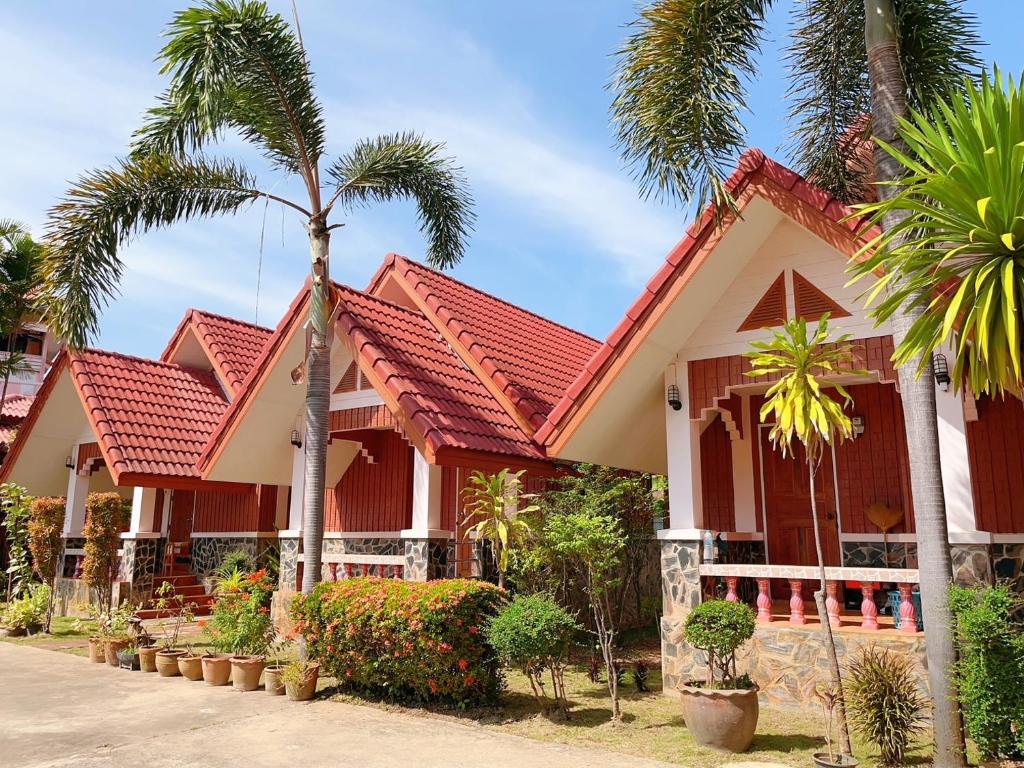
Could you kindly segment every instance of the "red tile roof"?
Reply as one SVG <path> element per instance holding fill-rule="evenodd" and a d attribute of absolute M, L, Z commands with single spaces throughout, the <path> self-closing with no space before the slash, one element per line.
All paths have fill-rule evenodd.
<path fill-rule="evenodd" d="M 620 322 L 566 390 L 535 435 L 538 441 L 550 446 L 571 416 L 582 408 L 591 392 L 668 293 L 715 230 L 714 207 L 709 205 L 683 238 L 667 256 L 664 263 Z M 872 232 L 860 233 L 864 222 L 860 219 L 846 220 L 854 212 L 824 190 L 808 182 L 798 174 L 765 156 L 761 150 L 751 148 L 743 154 L 735 171 L 726 182 L 726 187 L 735 199 L 749 186 L 756 184 L 778 205 L 790 200 L 807 207 L 831 226 L 839 225 L 851 240 L 858 233 L 870 240 Z"/>
<path fill-rule="evenodd" d="M 200 342 L 209 354 L 211 361 L 224 381 L 229 385 L 233 393 L 237 393 L 273 332 L 271 329 L 197 309 L 189 309 L 161 356 L 161 360 L 167 360 L 179 343 L 186 328 L 192 328 Z"/>
<path fill-rule="evenodd" d="M 544 455 L 497 401 L 480 380 L 462 361 L 441 337 L 437 329 L 423 314 L 345 286 L 335 285 L 338 302 L 337 321 L 339 328 L 348 333 L 363 364 L 383 385 L 401 408 L 407 420 L 416 427 L 426 442 L 435 450 L 446 447 L 513 455 L 539 459 Z"/>
<path fill-rule="evenodd" d="M 533 428 L 537 428 L 600 345 L 598 341 L 579 332 L 539 316 L 420 264 L 390 253 L 371 285 L 370 293 L 377 287 L 388 270 L 393 269 L 415 292 L 424 308 L 436 317 Z"/>
<path fill-rule="evenodd" d="M 111 472 L 116 479 L 124 473 L 199 478 L 195 463 L 228 405 L 221 388 L 211 373 L 168 363 L 90 349 L 69 354 L 70 371 Z"/>
<path fill-rule="evenodd" d="M 4 423 L 17 422 L 22 421 L 26 417 L 34 399 L 32 395 L 15 394 L 13 395 L 8 395 L 0 408 L 0 422 Z"/>

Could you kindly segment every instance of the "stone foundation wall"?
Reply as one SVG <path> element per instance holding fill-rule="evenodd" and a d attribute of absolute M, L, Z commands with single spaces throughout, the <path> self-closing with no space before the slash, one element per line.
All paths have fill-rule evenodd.
<path fill-rule="evenodd" d="M 228 553 L 242 550 L 252 556 L 259 568 L 266 568 L 271 561 L 280 562 L 280 545 L 276 535 L 268 534 L 257 537 L 193 537 L 190 542 L 191 571 L 198 579 L 206 581 L 212 578 Z"/>
<path fill-rule="evenodd" d="M 150 538 L 122 540 L 122 555 L 120 569 L 120 576 L 129 586 L 129 599 L 134 603 L 146 602 L 151 599 L 154 586 L 154 578 L 159 566 L 158 554 L 163 549 L 161 540 Z"/>
<path fill-rule="evenodd" d="M 880 542 L 842 542 L 842 566 L 847 567 L 908 568 L 917 568 L 917 547 L 916 543 L 891 542 L 887 544 Z"/>
<path fill-rule="evenodd" d="M 55 581 L 54 591 L 55 595 L 55 615 L 62 616 L 85 617 L 89 615 L 88 610 L 89 605 L 100 606 L 102 602 L 98 590 L 89 588 L 85 582 L 80 579 L 57 577 Z M 131 590 L 128 582 L 118 581 L 112 585 L 112 602 L 118 604 L 129 599 Z"/>

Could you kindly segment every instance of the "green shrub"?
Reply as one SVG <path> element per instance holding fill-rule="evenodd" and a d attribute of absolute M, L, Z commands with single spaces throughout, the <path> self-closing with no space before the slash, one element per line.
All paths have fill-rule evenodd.
<path fill-rule="evenodd" d="M 130 518 L 130 504 L 115 493 L 89 493 L 86 502 L 86 522 L 83 528 L 85 556 L 82 567 L 82 579 L 91 587 L 98 590 L 100 596 L 101 610 L 106 611 L 110 609 L 112 585 L 117 550 L 120 543 L 120 533 L 127 528 Z"/>
<path fill-rule="evenodd" d="M 529 678 L 534 696 L 544 709 L 548 709 L 548 699 L 544 686 L 544 672 L 549 672 L 555 705 L 563 712 L 567 712 L 568 706 L 564 684 L 564 671 L 569 650 L 575 637 L 582 629 L 574 617 L 546 595 L 518 596 L 490 621 L 487 627 L 487 637 L 500 660 L 507 665 L 520 669 Z"/>
<path fill-rule="evenodd" d="M 32 498 L 24 487 L 12 483 L 0 484 L 0 524 L 4 526 L 8 553 L 8 567 L 6 571 L 6 599 L 10 601 L 21 596 L 28 588 L 31 581 L 32 567 L 29 552 L 29 540 L 28 525 Z"/>
<path fill-rule="evenodd" d="M 708 666 L 707 686 L 729 688 L 746 687 L 747 683 L 736 676 L 735 651 L 753 636 L 756 625 L 756 615 L 751 608 L 743 604 L 720 600 L 712 600 L 699 604 L 687 616 L 684 628 L 684 636 L 687 643 L 706 653 Z"/>
<path fill-rule="evenodd" d="M 260 656 L 266 654 L 274 638 L 274 629 L 270 609 L 274 586 L 263 569 L 249 575 L 235 569 L 230 577 L 222 580 L 218 586 L 212 617 L 208 626 L 214 646 L 220 651 L 242 656 Z"/>
<path fill-rule="evenodd" d="M 232 550 L 225 554 L 217 570 L 217 576 L 221 578 L 229 577 L 233 572 L 238 571 L 242 573 L 251 573 L 256 570 L 254 559 L 250 553 L 244 550 Z"/>
<path fill-rule="evenodd" d="M 957 635 L 957 645 L 960 659 L 956 668 L 960 700 L 968 733 L 986 759 L 1022 759 L 1024 753 L 1024 629 L 1013 619 L 1021 603 L 1006 585 L 979 589 L 951 588 L 950 599 Z"/>
<path fill-rule="evenodd" d="M 311 594 L 297 596 L 289 609 L 297 631 L 304 637 L 310 657 L 319 660 L 324 671 L 337 678 L 341 686 L 398 701 L 436 702 L 465 707 L 494 701 L 499 689 L 498 661 L 483 631 L 502 603 L 501 593 L 492 585 L 483 582 L 457 579 L 421 582 L 374 578 L 351 578 L 336 582 L 323 582 Z"/>
<path fill-rule="evenodd" d="M 36 583 L 28 587 L 28 593 L 22 597 L 11 601 L 0 616 L 0 625 L 16 630 L 22 630 L 41 626 L 45 619 L 51 590 L 48 585 Z"/>
<path fill-rule="evenodd" d="M 848 719 L 853 730 L 867 741 L 879 748 L 882 764 L 889 766 L 902 765 L 906 749 L 911 740 L 924 730 L 926 700 L 920 691 L 913 661 L 905 655 L 872 646 L 860 648 L 848 664 L 845 687 L 845 697 Z"/>

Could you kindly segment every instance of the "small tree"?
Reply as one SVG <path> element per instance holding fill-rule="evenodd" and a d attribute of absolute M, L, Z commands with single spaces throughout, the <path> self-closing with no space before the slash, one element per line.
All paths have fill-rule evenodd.
<path fill-rule="evenodd" d="M 851 373 L 852 349 L 845 334 L 831 341 L 827 312 L 820 320 L 813 335 L 809 337 L 806 319 L 798 318 L 789 321 L 767 342 L 753 342 L 753 351 L 747 353 L 754 369 L 747 374 L 752 377 L 768 376 L 779 378 L 768 390 L 758 418 L 763 422 L 770 414 L 776 418 L 768 436 L 783 455 L 795 453 L 795 444 L 802 444 L 808 467 L 811 509 L 820 585 L 814 596 L 823 640 L 828 656 L 833 689 L 838 698 L 836 711 L 842 748 L 847 755 L 851 754 L 839 664 L 833 635 L 825 606 L 826 575 L 815 489 L 816 470 L 828 445 L 842 440 L 852 435 L 852 424 L 842 405 L 823 390 L 817 377 L 840 372 Z M 853 401 L 841 385 L 834 384 L 836 392 L 848 405 Z"/>
<path fill-rule="evenodd" d="M 467 538 L 472 532 L 487 540 L 491 545 L 498 572 L 498 586 L 504 589 L 509 560 L 509 550 L 531 530 L 525 517 L 539 509 L 535 504 L 519 508 L 520 500 L 533 499 L 533 495 L 521 494 L 523 470 L 513 473 L 506 468 L 497 473 L 489 475 L 477 471 L 472 474 L 465 489 L 467 521 L 470 525 L 466 532 Z"/>
<path fill-rule="evenodd" d="M 756 616 L 748 605 L 721 600 L 712 600 L 700 604 L 688 614 L 684 627 L 684 637 L 688 643 L 706 654 L 708 667 L 706 685 L 708 689 L 720 688 L 729 689 L 741 687 L 736 670 L 736 650 L 753 636 L 756 625 Z"/>
<path fill-rule="evenodd" d="M 545 543 L 551 554 L 560 561 L 568 575 L 585 594 L 590 604 L 596 637 L 607 672 L 607 683 L 611 700 L 613 721 L 619 721 L 621 717 L 618 689 L 619 678 L 614 657 L 614 646 L 617 630 L 611 596 L 618 583 L 625 537 L 619 521 L 616 517 L 598 512 L 591 506 L 585 504 L 579 511 L 549 516 L 544 528 Z"/>
<path fill-rule="evenodd" d="M 63 538 L 62 533 L 65 510 L 65 499 L 58 497 L 40 497 L 32 502 L 28 527 L 30 548 L 35 571 L 49 588 L 49 592 L 44 629 L 46 633 L 50 632 L 55 590 L 55 581 L 62 558 L 63 550 Z"/>
<path fill-rule="evenodd" d="M 20 596 L 27 590 L 31 577 L 32 569 L 29 554 L 29 542 L 28 524 L 32 498 L 23 487 L 13 483 L 0 484 L 0 509 L 3 513 L 3 521 L 8 549 L 8 560 L 6 594 L 6 601 L 10 602 Z"/>
<path fill-rule="evenodd" d="M 89 493 L 86 502 L 86 523 L 83 529 L 85 540 L 85 555 L 82 568 L 82 578 L 89 587 L 98 590 L 103 614 L 110 611 L 112 599 L 112 586 L 120 534 L 127 526 L 130 518 L 130 507 L 117 493 Z"/>

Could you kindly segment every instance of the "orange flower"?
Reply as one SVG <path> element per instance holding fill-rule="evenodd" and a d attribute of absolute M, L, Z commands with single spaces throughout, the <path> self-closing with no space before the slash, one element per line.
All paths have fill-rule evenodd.
<path fill-rule="evenodd" d="M 200 629 L 204 629 L 207 625 L 209 623 L 205 620 L 201 619 L 197 622 L 197 624 Z"/>

